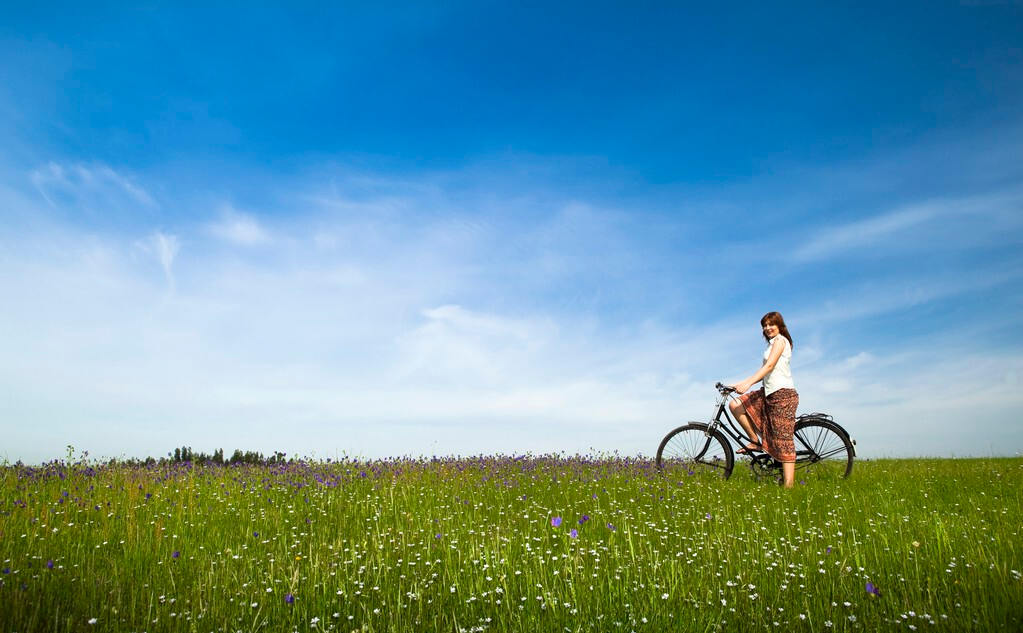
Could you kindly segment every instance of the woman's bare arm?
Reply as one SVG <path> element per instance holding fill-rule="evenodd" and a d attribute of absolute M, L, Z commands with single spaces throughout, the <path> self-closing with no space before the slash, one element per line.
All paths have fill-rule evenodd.
<path fill-rule="evenodd" d="M 750 389 L 753 385 L 760 381 L 769 373 L 773 370 L 784 351 L 785 347 L 785 342 L 782 336 L 777 336 L 773 343 L 767 359 L 761 367 L 752 376 L 741 382 L 732 386 L 739 393 L 744 393 Z"/>

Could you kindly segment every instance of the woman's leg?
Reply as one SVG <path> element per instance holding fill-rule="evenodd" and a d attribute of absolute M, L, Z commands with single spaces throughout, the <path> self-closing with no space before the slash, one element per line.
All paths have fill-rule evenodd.
<path fill-rule="evenodd" d="M 782 462 L 783 483 L 784 487 L 789 488 L 793 487 L 794 481 L 795 462 Z"/>
<path fill-rule="evenodd" d="M 795 414 L 798 406 L 798 394 L 794 389 L 786 388 L 777 391 L 767 398 L 769 412 L 769 430 L 764 430 L 768 435 L 771 446 L 771 455 L 782 463 L 783 485 L 787 487 L 792 487 L 794 483 L 794 477 L 796 453 L 794 443 Z"/>
<path fill-rule="evenodd" d="M 759 436 L 755 430 L 751 421 L 746 412 L 744 405 L 738 400 L 734 400 L 728 405 L 733 416 L 743 429 L 751 440 L 756 444 L 761 444 Z M 752 448 L 757 448 L 757 446 L 752 446 Z"/>

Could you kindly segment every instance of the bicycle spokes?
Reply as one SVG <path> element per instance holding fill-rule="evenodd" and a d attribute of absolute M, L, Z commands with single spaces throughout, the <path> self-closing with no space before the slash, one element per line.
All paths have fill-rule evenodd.
<path fill-rule="evenodd" d="M 851 473 L 853 461 L 853 451 L 850 439 L 828 420 L 812 419 L 797 423 L 794 436 L 797 449 L 796 467 L 805 471 L 804 476 L 811 476 L 817 478 L 844 478 Z"/>
<path fill-rule="evenodd" d="M 719 432 L 699 423 L 693 423 L 674 430 L 663 439 L 657 455 L 657 466 L 663 472 L 669 472 L 689 477 L 701 475 L 710 475 L 727 478 L 731 473 L 734 461 L 730 446 Z"/>

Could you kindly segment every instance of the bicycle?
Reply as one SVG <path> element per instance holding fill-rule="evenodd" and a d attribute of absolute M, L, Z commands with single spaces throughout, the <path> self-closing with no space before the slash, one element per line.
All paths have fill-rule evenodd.
<path fill-rule="evenodd" d="M 728 401 L 736 398 L 734 389 L 719 382 L 715 386 L 719 394 L 716 405 L 716 416 L 708 423 L 690 422 L 673 430 L 664 437 L 657 450 L 656 464 L 661 473 L 680 469 L 690 476 L 712 476 L 727 479 L 732 473 L 735 462 L 735 454 L 732 445 L 743 446 L 752 441 L 728 412 Z M 846 479 L 852 472 L 856 443 L 845 429 L 833 420 L 832 416 L 821 413 L 808 413 L 797 417 L 794 433 L 797 479 Z M 747 455 L 753 473 L 757 478 L 780 474 L 781 463 L 762 450 L 755 450 Z"/>

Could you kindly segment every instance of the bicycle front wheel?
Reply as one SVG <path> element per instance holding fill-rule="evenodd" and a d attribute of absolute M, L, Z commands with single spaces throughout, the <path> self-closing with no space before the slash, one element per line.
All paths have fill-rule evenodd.
<path fill-rule="evenodd" d="M 719 431 L 710 429 L 706 423 L 690 423 L 674 430 L 664 437 L 658 449 L 656 459 L 658 470 L 667 473 L 679 473 L 686 476 L 721 478 L 727 479 L 731 475 L 734 464 L 734 456 L 731 446 L 726 439 Z"/>
<path fill-rule="evenodd" d="M 833 422 L 823 419 L 809 419 L 797 422 L 795 426 L 794 435 L 796 451 L 796 469 L 802 471 L 801 476 L 821 480 L 846 478 L 851 474 L 853 466 L 854 450 L 849 437 Z"/>

